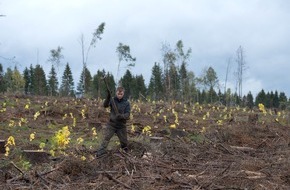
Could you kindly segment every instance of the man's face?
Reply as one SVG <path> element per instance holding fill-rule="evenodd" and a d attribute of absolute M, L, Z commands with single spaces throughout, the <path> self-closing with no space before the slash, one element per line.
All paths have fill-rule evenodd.
<path fill-rule="evenodd" d="M 122 90 L 118 90 L 116 93 L 116 95 L 118 99 L 122 99 L 124 95 L 124 91 Z"/>

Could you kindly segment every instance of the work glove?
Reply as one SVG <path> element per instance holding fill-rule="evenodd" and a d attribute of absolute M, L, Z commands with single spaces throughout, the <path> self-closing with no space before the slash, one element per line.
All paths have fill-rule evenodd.
<path fill-rule="evenodd" d="M 117 114 L 116 117 L 117 120 L 120 120 L 124 119 L 124 115 L 122 114 Z"/>

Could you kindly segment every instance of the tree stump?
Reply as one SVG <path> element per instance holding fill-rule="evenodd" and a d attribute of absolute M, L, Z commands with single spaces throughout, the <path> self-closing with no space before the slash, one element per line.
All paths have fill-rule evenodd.
<path fill-rule="evenodd" d="M 91 128 L 95 127 L 97 131 L 100 131 L 102 128 L 102 123 L 101 122 L 89 121 L 88 124 L 89 127 Z"/>
<path fill-rule="evenodd" d="M 249 117 L 251 116 L 245 115 L 238 115 L 234 117 L 234 121 L 240 123 L 244 123 L 249 122 Z"/>
<path fill-rule="evenodd" d="M 252 113 L 254 114 L 250 114 L 248 118 L 248 122 L 254 124 L 256 124 L 257 123 L 259 118 L 258 114 L 254 113 L 256 114 Z"/>
<path fill-rule="evenodd" d="M 4 140 L 0 140 L 0 154 L 1 154 L 4 153 L 2 154 L 6 153 L 5 147 L 6 141 Z"/>
<path fill-rule="evenodd" d="M 180 129 L 171 128 L 170 131 L 170 136 L 174 138 L 178 137 L 182 137 L 187 136 L 188 133 L 187 132 Z"/>
<path fill-rule="evenodd" d="M 46 152 L 42 150 L 23 150 L 23 153 L 24 157 L 32 163 L 39 163 L 48 162 L 49 160 L 49 154 Z"/>
<path fill-rule="evenodd" d="M 160 137 L 154 136 L 155 137 L 150 137 L 150 142 L 155 143 L 157 143 L 162 142 L 163 138 L 164 137 Z"/>

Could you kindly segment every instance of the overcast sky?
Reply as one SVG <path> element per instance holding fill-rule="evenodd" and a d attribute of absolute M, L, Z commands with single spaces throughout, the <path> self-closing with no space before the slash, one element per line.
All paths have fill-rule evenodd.
<path fill-rule="evenodd" d="M 290 97 L 290 23 L 290 0 L 284 0 L 24 0 L 0 0 L 0 15 L 6 15 L 0 18 L 0 61 L 5 69 L 9 67 L 14 68 L 15 64 L 21 72 L 27 67 L 38 64 L 42 65 L 46 73 L 49 73 L 51 66 L 47 61 L 50 55 L 50 50 L 55 49 L 59 46 L 63 47 L 63 66 L 59 68 L 59 78 L 62 75 L 65 63 L 69 63 L 73 73 L 75 85 L 78 83 L 82 68 L 80 37 L 83 33 L 87 48 L 94 31 L 101 23 L 105 21 L 105 28 L 102 38 L 90 52 L 87 65 L 92 75 L 96 74 L 97 70 L 104 70 L 116 75 L 117 71 L 118 59 L 116 52 L 116 48 L 120 42 L 130 46 L 132 56 L 137 57 L 136 65 L 131 71 L 133 75 L 143 75 L 146 84 L 149 83 L 152 68 L 155 62 L 159 62 L 163 67 L 161 47 L 163 43 L 167 43 L 173 48 L 178 40 L 182 40 L 185 50 L 191 48 L 192 52 L 188 66 L 188 70 L 193 71 L 196 76 L 200 76 L 205 68 L 211 67 L 215 70 L 222 86 L 224 83 L 228 61 L 232 58 L 232 65 L 229 75 L 229 81 L 234 83 L 234 73 L 236 68 L 235 53 L 239 46 L 243 47 L 245 55 L 246 67 L 243 82 L 243 93 L 247 94 L 250 90 L 254 96 L 263 89 L 267 92 L 272 91 L 284 92 Z M 121 76 L 125 72 L 125 68 L 121 68 Z M 234 85 L 229 85 L 234 92 Z M 15 57 L 13 61 L 6 60 Z"/>

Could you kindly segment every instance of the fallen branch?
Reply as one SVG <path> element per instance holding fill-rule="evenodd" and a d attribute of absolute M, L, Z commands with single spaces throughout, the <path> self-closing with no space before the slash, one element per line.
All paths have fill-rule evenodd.
<path fill-rule="evenodd" d="M 46 185 L 50 185 L 50 181 L 49 183 L 45 178 L 43 178 L 41 174 L 40 174 L 36 171 L 35 170 L 35 175 L 36 177 L 41 179 L 42 181 L 46 183 Z"/>
<path fill-rule="evenodd" d="M 255 149 L 250 147 L 246 147 L 234 146 L 229 146 L 233 149 L 235 149 L 243 151 L 254 151 Z"/>
<path fill-rule="evenodd" d="M 56 168 L 49 171 L 38 174 L 37 172 L 37 175 L 42 176 L 46 175 L 55 171 L 61 168 L 59 167 Z"/>
<path fill-rule="evenodd" d="M 110 174 L 106 172 L 104 173 L 106 177 L 110 180 L 112 180 L 117 183 L 121 184 L 123 186 L 128 189 L 131 189 L 131 187 L 130 187 L 126 184 L 115 178 Z"/>
<path fill-rule="evenodd" d="M 15 163 L 11 161 L 10 164 L 16 168 L 21 174 L 24 174 L 24 172 L 14 164 Z"/>
<path fill-rule="evenodd" d="M 95 173 L 99 174 L 108 173 L 119 173 L 116 171 L 95 171 Z"/>
<path fill-rule="evenodd" d="M 21 180 L 25 180 L 26 182 L 30 182 L 30 179 L 26 176 L 23 174 L 20 175 L 10 179 L 6 180 L 6 183 L 10 184 L 11 183 L 14 181 Z"/>
<path fill-rule="evenodd" d="M 247 174 L 247 178 L 250 179 L 256 179 L 265 178 L 266 176 L 266 175 L 260 172 L 251 171 L 247 170 L 243 170 L 241 171 Z"/>

